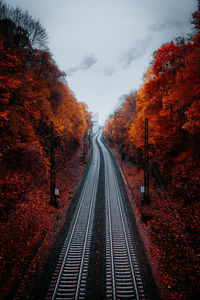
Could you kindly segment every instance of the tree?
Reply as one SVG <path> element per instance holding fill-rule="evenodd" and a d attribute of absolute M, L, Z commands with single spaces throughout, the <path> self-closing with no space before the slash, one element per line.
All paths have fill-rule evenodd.
<path fill-rule="evenodd" d="M 107 123 L 105 129 L 107 137 L 117 144 L 119 148 L 128 141 L 132 148 L 132 155 L 136 156 L 144 147 L 144 126 L 145 118 L 149 118 L 149 142 L 150 146 L 149 153 L 151 157 L 159 162 L 158 165 L 167 178 L 175 178 L 173 185 L 178 186 L 185 192 L 184 198 L 195 198 L 198 193 L 198 183 L 200 170 L 197 162 L 199 161 L 200 125 L 200 80 L 199 76 L 200 72 L 200 35 L 199 31 L 200 25 L 200 19 L 199 6 L 198 11 L 193 14 L 193 22 L 195 26 L 195 31 L 193 36 L 188 41 L 179 38 L 169 43 L 165 44 L 154 53 L 152 62 L 144 77 L 144 81 L 137 94 L 136 101 L 136 109 L 137 113 L 130 123 L 130 118 L 125 121 L 127 125 L 119 126 L 124 123 L 122 118 L 125 106 L 121 106 L 119 110 L 115 113 Z M 196 176 L 191 176 L 194 167 L 196 171 Z M 189 191 L 186 186 L 194 186 Z M 128 149 L 130 154 L 131 149 Z"/>
<path fill-rule="evenodd" d="M 0 65 L 1 69 L 0 80 L 0 88 L 1 100 L 0 115 L 1 147 L 0 153 L 1 173 L 3 177 L 1 181 L 2 193 L 1 195 L 4 202 L 0 204 L 7 213 L 17 202 L 23 199 L 23 192 L 27 190 L 29 183 L 44 175 L 49 170 L 50 126 L 52 120 L 54 122 L 55 142 L 57 146 L 57 159 L 63 167 L 73 156 L 82 143 L 91 125 L 90 115 L 87 111 L 87 107 L 82 103 L 78 103 L 75 97 L 70 91 L 64 79 L 64 73 L 59 70 L 50 53 L 40 49 L 33 49 L 32 45 L 30 41 L 31 36 L 29 32 L 15 23 L 12 19 L 5 18 L 0 20 L 0 34 L 1 40 Z M 11 15 L 15 17 L 15 21 L 22 24 L 26 17 L 18 10 Z M 1 1 L 0 11 L 7 15 L 11 10 L 4 6 Z M 27 22 L 32 21 L 26 13 Z"/>
<path fill-rule="evenodd" d="M 15 34 L 18 35 L 18 43 L 21 44 L 24 38 L 24 34 L 27 35 L 28 40 L 29 40 L 32 47 L 33 48 L 37 48 L 42 49 L 47 51 L 48 50 L 47 43 L 48 40 L 47 35 L 45 30 L 41 25 L 39 21 L 34 19 L 26 10 L 24 13 L 24 11 L 17 7 L 16 9 L 12 8 L 5 4 L 3 4 L 3 1 L 0 1 L 0 19 L 6 19 L 6 18 L 11 20 L 15 23 L 18 33 Z"/>

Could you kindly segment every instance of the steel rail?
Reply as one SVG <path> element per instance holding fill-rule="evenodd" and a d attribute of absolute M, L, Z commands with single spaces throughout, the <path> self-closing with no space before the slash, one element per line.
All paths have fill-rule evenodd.
<path fill-rule="evenodd" d="M 57 291 L 62 274 L 66 261 L 71 244 L 72 240 L 76 227 L 77 223 L 80 213 L 84 199 L 84 197 L 87 187 L 89 179 L 89 175 L 86 180 L 87 180 L 84 187 L 83 191 L 81 195 L 81 200 L 76 217 L 73 224 L 73 228 L 70 236 L 67 248 L 65 254 L 60 270 L 56 283 L 56 284 L 53 295 L 52 294 L 52 299 L 55 299 Z"/>
<path fill-rule="evenodd" d="M 96 136 L 94 139 L 94 146 L 95 150 L 94 149 L 91 165 L 82 190 L 80 198 L 78 207 L 75 213 L 75 217 L 69 230 L 70 236 L 67 236 L 66 240 L 63 247 L 64 249 L 66 243 L 68 247 L 64 250 L 65 252 L 61 266 L 59 272 L 57 276 L 56 284 L 54 284 L 54 290 L 51 299 L 56 299 L 56 297 L 60 284 L 62 280 L 63 272 L 65 268 L 67 259 L 71 248 L 73 247 L 73 251 L 77 247 L 77 243 L 75 238 L 75 245 L 73 245 L 73 239 L 77 230 L 78 223 L 84 202 L 86 201 L 85 198 L 88 189 L 91 183 L 91 178 L 93 178 L 93 185 L 91 195 L 91 200 L 88 208 L 86 214 L 87 220 L 85 226 L 85 230 L 83 234 L 84 236 L 83 248 L 82 252 L 78 278 L 76 285 L 75 299 L 78 299 L 78 295 L 80 290 L 81 281 L 86 253 L 87 247 L 87 243 L 90 243 L 89 233 L 89 229 L 93 230 L 92 229 L 92 213 L 94 216 L 94 204 L 96 197 L 98 178 L 98 174 L 100 161 L 99 152 L 97 145 L 95 145 Z M 84 219 L 82 215 L 82 220 L 80 226 L 85 218 Z M 95 170 L 94 165 L 96 161 Z M 69 275 L 71 271 L 70 269 Z"/>
<path fill-rule="evenodd" d="M 119 189 L 119 184 L 117 182 L 116 174 L 114 171 L 115 176 L 115 181 L 114 181 L 117 193 L 117 199 L 119 207 L 120 213 L 123 229 L 126 245 L 127 250 L 128 254 L 128 257 L 131 270 L 134 286 L 136 295 L 136 299 L 139 300 L 140 298 L 138 293 L 138 289 L 136 279 L 133 265 L 131 256 L 130 251 L 127 235 L 127 232 L 126 227 L 128 226 L 125 226 L 124 217 L 122 212 L 121 199 L 121 193 Z M 114 167 L 112 163 L 113 171 L 114 169 Z"/>
<path fill-rule="evenodd" d="M 108 220 L 109 228 L 110 246 L 110 253 L 113 253 L 113 245 L 112 230 L 111 215 L 111 211 L 110 202 L 108 200 L 110 196 L 109 194 L 108 181 L 109 180 L 105 180 L 106 184 L 106 207 L 108 211 Z M 111 268 L 112 284 L 112 288 L 113 294 L 114 300 L 116 296 L 115 281 L 115 276 L 114 259 L 112 254 L 111 256 Z M 107 179 L 106 177 L 105 179 Z"/>
<path fill-rule="evenodd" d="M 107 281 L 106 285 L 107 289 L 106 294 L 107 299 L 119 299 L 123 298 L 130 299 L 145 299 L 144 290 L 138 263 L 134 250 L 133 241 L 130 232 L 129 225 L 126 218 L 122 199 L 122 195 L 119 186 L 118 180 L 113 162 L 109 152 L 98 136 L 98 142 L 102 149 L 105 162 L 105 170 L 106 208 L 106 230 L 110 233 L 106 235 L 106 251 L 110 248 L 108 253 L 106 253 L 106 267 L 108 274 L 111 268 L 112 288 L 110 288 L 110 273 L 107 277 Z"/>
<path fill-rule="evenodd" d="M 85 259 L 85 255 L 87 240 L 89 229 L 90 223 L 91 221 L 92 209 L 94 205 L 94 203 L 96 199 L 96 195 L 98 179 L 98 176 L 95 177 L 95 183 L 92 192 L 92 200 L 90 204 L 89 213 L 89 214 L 85 236 L 83 251 L 81 262 L 79 276 L 77 284 L 76 295 L 75 294 L 75 299 L 78 299 L 78 295 L 81 279 L 82 272 L 84 260 Z"/>

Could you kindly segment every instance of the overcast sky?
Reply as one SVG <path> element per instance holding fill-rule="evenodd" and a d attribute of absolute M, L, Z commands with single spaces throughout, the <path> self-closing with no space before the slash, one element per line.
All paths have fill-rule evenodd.
<path fill-rule="evenodd" d="M 77 100 L 86 102 L 90 111 L 99 112 L 99 120 L 102 125 L 106 118 L 116 105 L 120 96 L 140 87 L 144 73 L 151 61 L 153 51 L 157 49 L 164 43 L 169 42 L 176 37 L 186 35 L 192 31 L 191 20 L 192 14 L 197 8 L 197 0 L 33 0 L 4 0 L 4 2 L 14 7 L 18 6 L 24 10 L 28 10 L 31 15 L 38 19 L 46 30 L 49 38 L 49 47 L 57 64 L 61 70 L 66 72 L 67 76 L 67 81 L 71 90 L 75 93 Z"/>

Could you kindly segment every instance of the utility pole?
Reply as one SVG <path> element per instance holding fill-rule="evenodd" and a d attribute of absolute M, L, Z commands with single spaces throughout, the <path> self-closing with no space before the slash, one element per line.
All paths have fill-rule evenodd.
<path fill-rule="evenodd" d="M 89 130 L 88 135 L 88 147 L 90 150 L 91 144 L 91 130 Z"/>
<path fill-rule="evenodd" d="M 145 137 L 144 154 L 144 186 L 142 202 L 144 204 L 149 204 L 150 200 L 149 195 L 149 157 L 148 150 L 149 146 L 148 139 L 148 118 L 145 118 Z"/>
<path fill-rule="evenodd" d="M 50 125 L 50 160 L 50 200 L 49 204 L 54 206 L 57 207 L 58 207 L 58 199 L 56 198 L 55 191 L 56 184 L 55 175 L 55 157 L 54 153 L 55 145 L 54 138 L 55 140 L 54 133 L 53 122 L 51 122 Z"/>

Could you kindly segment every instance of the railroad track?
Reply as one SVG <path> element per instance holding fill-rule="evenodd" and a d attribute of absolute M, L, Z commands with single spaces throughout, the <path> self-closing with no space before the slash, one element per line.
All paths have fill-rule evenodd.
<path fill-rule="evenodd" d="M 58 261 L 46 298 L 47 299 L 85 299 L 89 258 L 90 248 L 92 233 L 94 212 L 97 189 L 100 161 L 100 157 L 99 150 L 95 141 L 97 137 L 96 135 L 93 142 L 93 155 L 90 168 L 80 197 L 78 206 L 74 214 L 74 217 L 65 242 L 60 255 Z"/>
<path fill-rule="evenodd" d="M 129 299 L 144 300 L 145 296 L 142 279 L 135 252 L 135 248 L 128 222 L 126 217 L 123 199 L 115 169 L 110 153 L 101 140 L 101 134 L 97 134 L 93 140 L 93 155 L 90 168 L 84 185 L 82 191 L 67 237 L 62 250 L 47 294 L 46 299 L 86 299 L 87 293 L 89 260 L 94 219 L 94 215 L 100 164 L 100 155 L 97 143 L 101 149 L 103 154 L 105 166 L 105 233 L 106 263 L 104 270 L 106 274 L 105 290 L 104 294 L 106 299 Z"/>
<path fill-rule="evenodd" d="M 106 210 L 106 299 L 145 299 L 145 295 L 144 291 L 142 278 L 140 273 L 140 269 L 138 264 L 135 252 L 134 245 L 131 235 L 130 229 L 125 214 L 124 205 L 115 169 L 110 154 L 105 146 L 101 141 L 100 137 L 98 137 L 98 142 L 103 151 L 105 166 L 105 184 Z"/>

